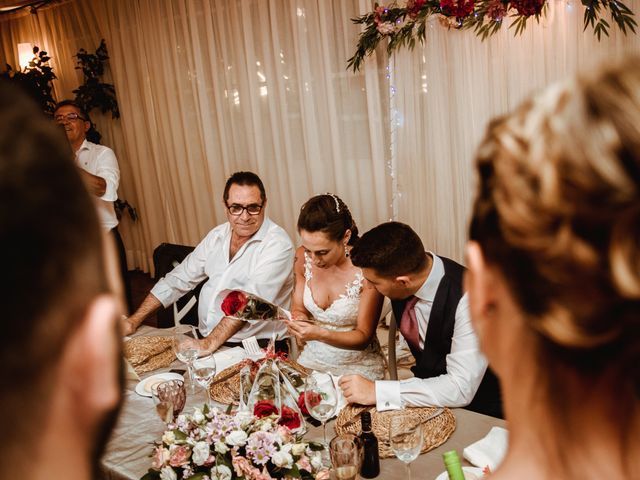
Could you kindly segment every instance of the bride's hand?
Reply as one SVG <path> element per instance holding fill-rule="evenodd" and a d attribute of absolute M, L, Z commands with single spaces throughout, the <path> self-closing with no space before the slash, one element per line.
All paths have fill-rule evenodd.
<path fill-rule="evenodd" d="M 289 321 L 284 321 L 287 325 L 289 333 L 294 336 L 300 341 L 306 342 L 317 339 L 317 335 L 319 327 L 310 322 L 308 318 L 302 318 Z"/>

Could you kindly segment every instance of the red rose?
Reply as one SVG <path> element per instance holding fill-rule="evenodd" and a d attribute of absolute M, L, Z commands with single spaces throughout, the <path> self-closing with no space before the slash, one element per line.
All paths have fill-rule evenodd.
<path fill-rule="evenodd" d="M 253 414 L 259 418 L 265 417 L 274 414 L 278 414 L 278 410 L 274 404 L 269 400 L 262 400 L 257 402 L 254 406 L 254 410 Z"/>
<path fill-rule="evenodd" d="M 440 0 L 440 7 L 443 14 L 454 17 L 459 18 L 463 18 L 467 16 L 473 12 L 474 8 L 474 0 Z"/>
<path fill-rule="evenodd" d="M 545 0 L 513 0 L 511 3 L 512 5 L 517 11 L 519 15 L 526 16 L 539 15 L 544 7 Z"/>
<path fill-rule="evenodd" d="M 305 400 L 305 395 L 303 391 L 299 396 L 297 404 L 301 411 L 305 415 L 310 415 Z M 316 392 L 309 392 L 308 396 L 309 396 L 310 403 L 311 407 L 318 405 L 321 401 L 322 398 L 320 394 Z"/>
<path fill-rule="evenodd" d="M 221 308 L 225 315 L 232 316 L 243 310 L 246 305 L 248 300 L 246 296 L 242 292 L 238 291 L 231 291 L 225 298 L 222 303 Z"/>
<path fill-rule="evenodd" d="M 282 406 L 282 414 L 280 419 L 278 423 L 292 430 L 296 429 L 300 427 L 301 423 L 299 416 L 294 410 L 286 406 Z"/>

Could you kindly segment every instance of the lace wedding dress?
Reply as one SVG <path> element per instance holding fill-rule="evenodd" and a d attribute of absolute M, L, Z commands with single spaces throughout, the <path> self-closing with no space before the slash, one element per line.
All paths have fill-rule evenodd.
<path fill-rule="evenodd" d="M 297 360 L 301 365 L 314 370 L 329 372 L 335 375 L 358 374 L 372 380 L 382 379 L 384 375 L 384 361 L 380 346 L 375 335 L 372 341 L 364 350 L 351 350 L 335 347 L 320 341 L 312 341 L 308 342 Z M 311 258 L 305 254 L 305 269 L 304 306 L 311 315 L 323 328 L 336 331 L 349 331 L 354 329 L 357 323 L 357 319 L 363 280 L 362 271 L 358 272 L 352 283 L 345 285 L 345 292 L 326 309 L 319 308 L 313 298 L 309 283 L 312 277 Z"/>

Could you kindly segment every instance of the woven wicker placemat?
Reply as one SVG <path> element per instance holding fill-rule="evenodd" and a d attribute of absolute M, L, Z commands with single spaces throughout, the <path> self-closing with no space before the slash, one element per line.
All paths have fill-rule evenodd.
<path fill-rule="evenodd" d="M 246 360 L 235 365 L 229 367 L 218 373 L 215 377 L 210 387 L 211 399 L 223 404 L 230 405 L 238 405 L 240 394 L 240 371 L 244 365 L 254 363 L 249 360 Z M 308 370 L 303 366 L 292 360 L 285 360 L 288 365 L 305 376 L 308 375 Z"/>
<path fill-rule="evenodd" d="M 361 431 L 360 413 L 366 410 L 371 411 L 372 423 L 372 429 L 378 440 L 380 458 L 389 458 L 395 456 L 389 445 L 389 429 L 390 419 L 395 415 L 410 413 L 412 418 L 419 418 L 422 423 L 424 443 L 421 453 L 429 451 L 444 443 L 451 435 L 456 427 L 456 418 L 448 408 L 441 409 L 436 407 L 410 408 L 403 410 L 395 410 L 379 412 L 373 407 L 367 407 L 350 404 L 341 410 L 336 420 L 335 427 L 336 434 L 351 433 L 358 435 Z M 441 410 L 443 412 L 434 417 Z"/>
<path fill-rule="evenodd" d="M 143 336 L 145 335 L 132 338 L 123 344 L 124 354 L 138 375 L 168 366 L 175 360 L 175 355 L 172 348 L 172 337 L 168 336 Z"/>

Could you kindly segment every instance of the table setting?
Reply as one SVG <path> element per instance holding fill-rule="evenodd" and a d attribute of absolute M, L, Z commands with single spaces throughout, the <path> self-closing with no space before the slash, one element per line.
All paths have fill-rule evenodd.
<path fill-rule="evenodd" d="M 272 348 L 257 350 L 247 341 L 247 347 L 223 348 L 211 355 L 200 357 L 193 341 L 197 336 L 192 326 L 179 325 L 170 329 L 141 328 L 135 336 L 125 341 L 124 350 L 128 373 L 123 412 L 102 462 L 102 478 L 138 480 L 269 478 L 339 479 L 368 478 L 362 469 L 361 416 L 366 411 L 371 417 L 371 432 L 376 438 L 380 461 L 377 476 L 381 478 L 410 478 L 412 469 L 421 471 L 420 478 L 446 479 L 441 456 L 445 448 L 464 451 L 464 459 L 476 467 L 464 466 L 467 478 L 480 478 L 498 465 L 506 447 L 504 421 L 460 409 L 429 407 L 377 412 L 375 408 L 346 404 L 335 375 L 308 370 Z M 475 430 L 461 434 L 458 427 L 461 419 Z M 357 466 L 350 458 L 349 448 L 356 449 Z M 331 451 L 331 441 L 342 448 L 343 452 Z M 487 440 L 480 441 L 491 427 L 495 427 Z"/>

